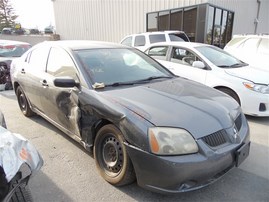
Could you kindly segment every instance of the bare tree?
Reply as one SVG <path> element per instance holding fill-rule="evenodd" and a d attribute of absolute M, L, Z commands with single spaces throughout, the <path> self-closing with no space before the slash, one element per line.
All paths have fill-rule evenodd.
<path fill-rule="evenodd" d="M 12 6 L 10 2 L 10 0 L 0 0 L 0 30 L 1 30 L 5 27 L 13 27 L 15 25 L 15 21 L 18 16 L 16 15 Z"/>

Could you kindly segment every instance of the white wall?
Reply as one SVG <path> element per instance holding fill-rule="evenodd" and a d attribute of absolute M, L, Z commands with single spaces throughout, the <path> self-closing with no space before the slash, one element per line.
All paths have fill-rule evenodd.
<path fill-rule="evenodd" d="M 53 3 L 57 33 L 61 35 L 61 39 L 81 39 L 100 40 L 118 42 L 127 34 L 137 33 L 146 31 L 146 13 L 149 12 L 197 4 L 204 3 L 208 0 L 54 0 Z"/>
<path fill-rule="evenodd" d="M 57 34 L 60 34 L 61 39 L 85 39 L 118 42 L 127 34 L 137 33 L 146 31 L 146 13 L 149 12 L 186 6 L 204 3 L 208 2 L 230 10 L 235 11 L 233 34 L 254 33 L 255 27 L 254 23 L 257 13 L 257 0 L 53 0 L 55 18 Z M 269 33 L 269 0 L 261 0 L 260 21 L 257 28 L 258 33 Z"/>

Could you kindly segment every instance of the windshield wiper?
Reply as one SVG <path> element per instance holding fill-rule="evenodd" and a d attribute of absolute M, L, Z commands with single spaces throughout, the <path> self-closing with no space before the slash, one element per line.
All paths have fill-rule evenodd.
<path fill-rule="evenodd" d="M 241 67 L 247 65 L 246 63 L 236 63 L 232 65 L 218 65 L 218 67 L 225 68 L 230 68 Z"/>
<path fill-rule="evenodd" d="M 241 67 L 245 64 L 241 63 L 236 63 L 232 65 L 229 66 L 232 67 Z"/>
<path fill-rule="evenodd" d="M 137 81 L 140 82 L 149 81 L 157 79 L 170 78 L 174 78 L 171 76 L 153 76 L 143 79 Z"/>
<path fill-rule="evenodd" d="M 132 85 L 136 83 L 132 81 L 133 82 L 117 82 L 110 84 L 106 84 L 105 87 L 110 86 L 115 87 L 125 85 Z"/>

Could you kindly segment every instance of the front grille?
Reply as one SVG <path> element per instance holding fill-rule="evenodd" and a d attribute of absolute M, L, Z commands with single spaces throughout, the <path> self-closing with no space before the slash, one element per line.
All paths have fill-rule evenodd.
<path fill-rule="evenodd" d="M 227 141 L 225 137 L 226 135 L 227 137 L 227 134 L 225 130 L 224 129 L 219 131 L 218 131 L 202 138 L 203 141 L 208 145 L 212 147 L 216 147 L 226 143 Z"/>
<path fill-rule="evenodd" d="M 235 124 L 237 131 L 240 131 L 242 124 L 242 119 L 241 114 L 236 118 L 235 123 Z"/>

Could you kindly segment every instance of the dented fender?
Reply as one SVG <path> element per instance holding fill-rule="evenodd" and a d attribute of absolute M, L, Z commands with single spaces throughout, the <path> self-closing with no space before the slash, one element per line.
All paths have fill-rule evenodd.
<path fill-rule="evenodd" d="M 126 141 L 130 144 L 140 148 L 144 150 L 148 150 L 147 131 L 152 124 L 136 113 L 126 107 L 121 103 L 115 100 L 111 97 L 102 92 L 98 92 L 87 89 L 83 89 L 79 94 L 79 103 L 81 116 L 80 120 L 81 132 L 82 140 L 87 144 L 86 147 L 91 148 L 94 143 L 94 139 L 98 129 L 104 124 L 111 123 L 118 127 L 122 133 Z"/>

